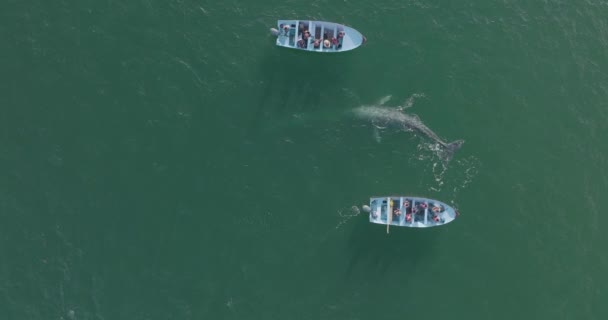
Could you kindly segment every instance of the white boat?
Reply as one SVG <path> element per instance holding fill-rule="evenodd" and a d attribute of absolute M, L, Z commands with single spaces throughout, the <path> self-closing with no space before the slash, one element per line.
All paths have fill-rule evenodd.
<path fill-rule="evenodd" d="M 403 196 L 388 196 L 384 197 L 371 197 L 369 208 L 365 208 L 369 213 L 369 221 L 372 223 L 387 225 L 387 234 L 390 226 L 424 228 L 444 225 L 456 219 L 459 215 L 458 211 L 452 207 L 440 201 L 421 197 Z"/>
<path fill-rule="evenodd" d="M 278 46 L 307 51 L 322 52 L 340 52 L 352 50 L 360 46 L 366 42 L 366 38 L 358 31 L 350 27 L 331 22 L 307 20 L 278 20 L 277 24 L 278 29 L 271 28 L 271 32 L 277 36 L 276 45 Z"/>

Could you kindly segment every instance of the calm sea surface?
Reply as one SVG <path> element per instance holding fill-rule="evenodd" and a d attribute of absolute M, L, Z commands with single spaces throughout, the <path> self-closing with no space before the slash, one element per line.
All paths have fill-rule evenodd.
<path fill-rule="evenodd" d="M 608 198 L 608 2 L 599 0 L 546 1 L 496 0 L 435 1 L 359 0 L 329 1 L 192 1 L 25 1 L 7 0 L 0 8 L 0 294 L 0 319 L 312 319 L 608 319 L 608 235 L 605 231 Z M 366 204 L 370 196 L 390 194 L 420 195 L 451 203 L 462 213 L 452 224 L 432 229 L 391 228 L 390 234 L 350 207 Z M 354 27 L 368 38 L 367 44 L 351 52 L 332 55 L 314 54 L 276 47 L 268 31 L 280 18 L 337 21 Z M 376 132 L 370 122 L 352 117 L 353 108 L 373 104 L 390 95 L 387 107 L 404 106 L 445 141 L 467 141 L 446 166 L 439 160 L 435 143 L 427 137 L 392 128 Z"/>

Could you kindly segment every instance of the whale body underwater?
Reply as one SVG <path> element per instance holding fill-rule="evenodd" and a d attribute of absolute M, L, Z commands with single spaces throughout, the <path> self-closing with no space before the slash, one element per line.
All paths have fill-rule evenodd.
<path fill-rule="evenodd" d="M 449 161 L 457 150 L 461 148 L 461 147 L 465 140 L 458 140 L 448 143 L 444 141 L 421 121 L 417 116 L 404 113 L 398 108 L 394 108 L 382 106 L 370 106 L 361 106 L 354 109 L 353 112 L 356 117 L 362 119 L 371 120 L 375 126 L 381 125 L 387 127 L 395 127 L 405 131 L 414 130 L 428 137 L 443 147 L 445 153 L 441 156 L 445 161 Z"/>

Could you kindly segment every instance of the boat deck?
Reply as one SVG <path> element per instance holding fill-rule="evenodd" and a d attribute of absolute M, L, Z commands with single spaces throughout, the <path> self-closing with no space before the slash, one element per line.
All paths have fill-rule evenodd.
<path fill-rule="evenodd" d="M 276 44 L 279 46 L 292 48 L 306 51 L 321 52 L 339 52 L 351 50 L 360 46 L 364 41 L 364 37 L 355 29 L 335 23 L 321 21 L 299 20 L 278 20 L 279 33 L 277 37 Z M 324 45 L 326 40 L 330 46 Z M 304 33 L 308 31 L 309 37 Z"/>
<path fill-rule="evenodd" d="M 458 214 L 453 208 L 439 201 L 430 199 L 414 197 L 403 197 L 379 197 L 370 199 L 370 206 L 371 210 L 369 216 L 370 222 L 380 224 L 387 224 L 387 219 L 390 219 L 388 224 L 392 226 L 414 227 L 421 228 L 436 226 L 448 223 L 454 220 Z"/>

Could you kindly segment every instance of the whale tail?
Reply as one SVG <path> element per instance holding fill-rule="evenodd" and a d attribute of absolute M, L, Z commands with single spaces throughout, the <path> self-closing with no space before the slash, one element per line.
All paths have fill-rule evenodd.
<path fill-rule="evenodd" d="M 465 141 L 463 140 L 457 140 L 447 144 L 443 153 L 442 154 L 442 158 L 444 162 L 445 163 L 449 162 L 453 157 L 454 153 L 461 148 Z"/>

